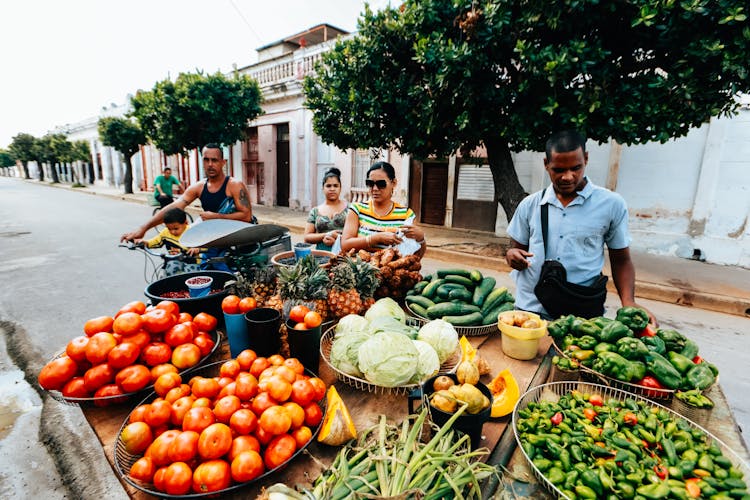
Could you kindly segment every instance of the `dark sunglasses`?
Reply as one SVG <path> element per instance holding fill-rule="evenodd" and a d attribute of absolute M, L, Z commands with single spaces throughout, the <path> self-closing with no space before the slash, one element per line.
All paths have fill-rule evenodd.
<path fill-rule="evenodd" d="M 373 180 L 367 179 L 365 182 L 366 186 L 370 189 L 377 185 L 378 189 L 385 189 L 387 185 L 387 181 L 385 180 Z"/>

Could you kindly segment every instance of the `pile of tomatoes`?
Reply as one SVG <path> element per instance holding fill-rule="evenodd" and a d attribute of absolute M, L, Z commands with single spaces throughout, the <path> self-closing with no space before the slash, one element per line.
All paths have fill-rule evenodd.
<path fill-rule="evenodd" d="M 132 464 L 128 475 L 135 480 L 152 485 L 157 491 L 173 495 L 216 492 L 236 484 L 250 481 L 283 464 L 312 439 L 313 431 L 323 419 L 323 412 L 318 402 L 324 398 L 327 388 L 320 378 L 307 376 L 300 361 L 295 358 L 285 358 L 278 354 L 259 358 L 254 351 L 248 349 L 220 365 L 218 376 L 208 377 L 196 375 L 186 384 L 175 378 L 171 386 L 156 387 L 157 398 L 134 409 L 118 439 L 131 455 L 143 455 Z"/>
<path fill-rule="evenodd" d="M 243 314 L 257 307 L 257 300 L 253 297 L 247 297 L 241 298 L 236 295 L 230 294 L 223 299 L 221 305 L 222 311 L 227 314 Z"/>
<path fill-rule="evenodd" d="M 202 312 L 193 317 L 187 313 L 179 311 L 179 307 L 174 301 L 163 301 L 152 307 L 147 307 L 142 301 L 134 301 L 123 306 L 114 316 L 102 316 L 88 320 L 84 325 L 84 334 L 74 338 L 68 343 L 64 354 L 54 359 L 43 367 L 38 377 L 39 384 L 43 389 L 61 391 L 63 397 L 70 399 L 93 398 L 96 405 L 100 406 L 123 401 L 118 396 L 136 392 L 152 384 L 158 387 L 168 385 L 179 376 L 178 372 L 195 366 L 214 349 L 215 341 L 209 333 L 217 327 L 217 318 Z"/>
<path fill-rule="evenodd" d="M 290 309 L 289 320 L 294 325 L 293 328 L 299 330 L 308 330 L 320 326 L 322 319 L 321 315 L 317 312 L 309 308 L 303 304 L 297 304 Z"/>

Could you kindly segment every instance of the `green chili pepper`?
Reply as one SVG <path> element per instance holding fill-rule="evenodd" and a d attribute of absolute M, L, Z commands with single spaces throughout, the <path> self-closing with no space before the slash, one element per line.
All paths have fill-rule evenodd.
<path fill-rule="evenodd" d="M 592 369 L 611 377 L 627 382 L 633 379 L 633 368 L 629 360 L 614 352 L 603 352 L 598 355 L 596 360 L 592 363 Z"/>
<path fill-rule="evenodd" d="M 678 372 L 685 374 L 691 367 L 695 366 L 692 360 L 678 353 L 670 350 L 667 354 L 668 359 Z"/>
<path fill-rule="evenodd" d="M 684 487 L 670 487 L 670 493 L 672 497 L 678 500 L 690 500 L 690 497 L 688 496 L 686 488 Z"/>
<path fill-rule="evenodd" d="M 599 335 L 600 341 L 614 344 L 618 339 L 625 337 L 633 337 L 633 332 L 624 324 L 619 321 L 612 321 L 603 327 Z"/>
<path fill-rule="evenodd" d="M 643 342 L 640 339 L 628 337 L 622 337 L 616 343 L 616 349 L 619 354 L 629 360 L 638 360 L 650 352 Z"/>
<path fill-rule="evenodd" d="M 702 390 L 707 388 L 715 382 L 716 377 L 706 363 L 701 363 L 695 365 L 686 372 L 685 379 L 687 385 L 691 388 Z"/>
<path fill-rule="evenodd" d="M 569 489 L 574 488 L 574 487 L 579 476 L 579 472 L 576 470 L 570 470 L 566 475 L 564 486 L 565 489 Z"/>
<path fill-rule="evenodd" d="M 600 466 L 598 472 L 599 480 L 604 490 L 612 490 L 614 486 L 614 482 L 612 477 L 604 468 Z"/>
<path fill-rule="evenodd" d="M 621 498 L 630 499 L 635 496 L 635 488 L 627 482 L 619 482 L 617 487 L 616 492 Z"/>
<path fill-rule="evenodd" d="M 623 307 L 618 310 L 616 314 L 616 320 L 619 321 L 635 332 L 639 332 L 647 326 L 649 322 L 649 317 L 647 312 L 643 309 L 636 307 L 631 306 L 627 307 Z"/>
<path fill-rule="evenodd" d="M 747 484 L 742 479 L 733 477 L 731 477 L 724 480 L 724 486 L 730 489 L 747 489 Z"/>
<path fill-rule="evenodd" d="M 560 484 L 564 482 L 566 477 L 564 472 L 560 468 L 556 467 L 552 467 L 546 471 L 545 475 L 549 481 L 556 485 Z"/>
<path fill-rule="evenodd" d="M 537 457 L 537 458 L 533 459 L 532 462 L 537 469 L 542 472 L 546 471 L 552 467 L 552 463 L 549 459 Z"/>
<path fill-rule="evenodd" d="M 732 466 L 732 462 L 726 457 L 722 455 L 718 455 L 713 458 L 714 462 L 714 464 L 723 469 L 730 469 Z"/>
<path fill-rule="evenodd" d="M 598 497 L 596 492 L 589 487 L 584 485 L 576 485 L 574 489 L 576 494 L 578 498 L 589 500 L 596 500 Z"/>
<path fill-rule="evenodd" d="M 652 444 L 656 443 L 656 437 L 650 432 L 643 427 L 639 427 L 637 430 L 638 434 L 647 442 L 650 444 Z"/>
<path fill-rule="evenodd" d="M 559 456 L 559 459 L 562 465 L 563 470 L 567 472 L 570 468 L 571 466 L 570 453 L 567 449 L 562 449 Z"/>
<path fill-rule="evenodd" d="M 665 437 L 661 440 L 661 444 L 666 456 L 668 464 L 673 466 L 678 464 L 678 460 L 674 444 L 669 437 Z"/>
<path fill-rule="evenodd" d="M 714 407 L 713 401 L 702 394 L 700 390 L 696 389 L 685 391 L 678 391 L 675 393 L 675 397 L 689 405 L 695 408 L 707 408 L 709 409 Z"/>
<path fill-rule="evenodd" d="M 576 444 L 572 444 L 570 447 L 570 454 L 572 459 L 576 462 L 580 462 L 584 460 L 583 454 L 582 450 L 580 446 Z"/>
<path fill-rule="evenodd" d="M 667 497 L 670 493 L 670 489 L 666 482 L 659 482 L 641 486 L 636 489 L 637 493 L 648 499 L 653 499 L 651 500 L 659 499 Z"/>

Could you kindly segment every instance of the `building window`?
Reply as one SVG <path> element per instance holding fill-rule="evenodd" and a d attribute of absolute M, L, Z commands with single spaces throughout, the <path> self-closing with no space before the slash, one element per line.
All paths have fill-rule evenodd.
<path fill-rule="evenodd" d="M 371 165 L 374 163 L 385 159 L 384 151 L 379 149 L 373 149 L 367 150 L 363 149 L 355 150 L 354 159 L 354 164 L 352 182 L 352 187 L 359 188 L 364 188 L 366 187 L 365 183 L 367 172 Z"/>

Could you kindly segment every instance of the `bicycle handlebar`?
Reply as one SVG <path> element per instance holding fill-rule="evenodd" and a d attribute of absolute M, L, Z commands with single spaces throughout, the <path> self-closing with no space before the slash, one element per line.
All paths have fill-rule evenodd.
<path fill-rule="evenodd" d="M 195 258 L 184 253 L 185 252 L 180 252 L 176 254 L 162 253 L 153 251 L 147 247 L 142 244 L 136 244 L 130 240 L 127 244 L 118 244 L 118 248 L 119 247 L 125 248 L 129 250 L 140 250 L 149 255 L 167 260 L 191 260 Z"/>

